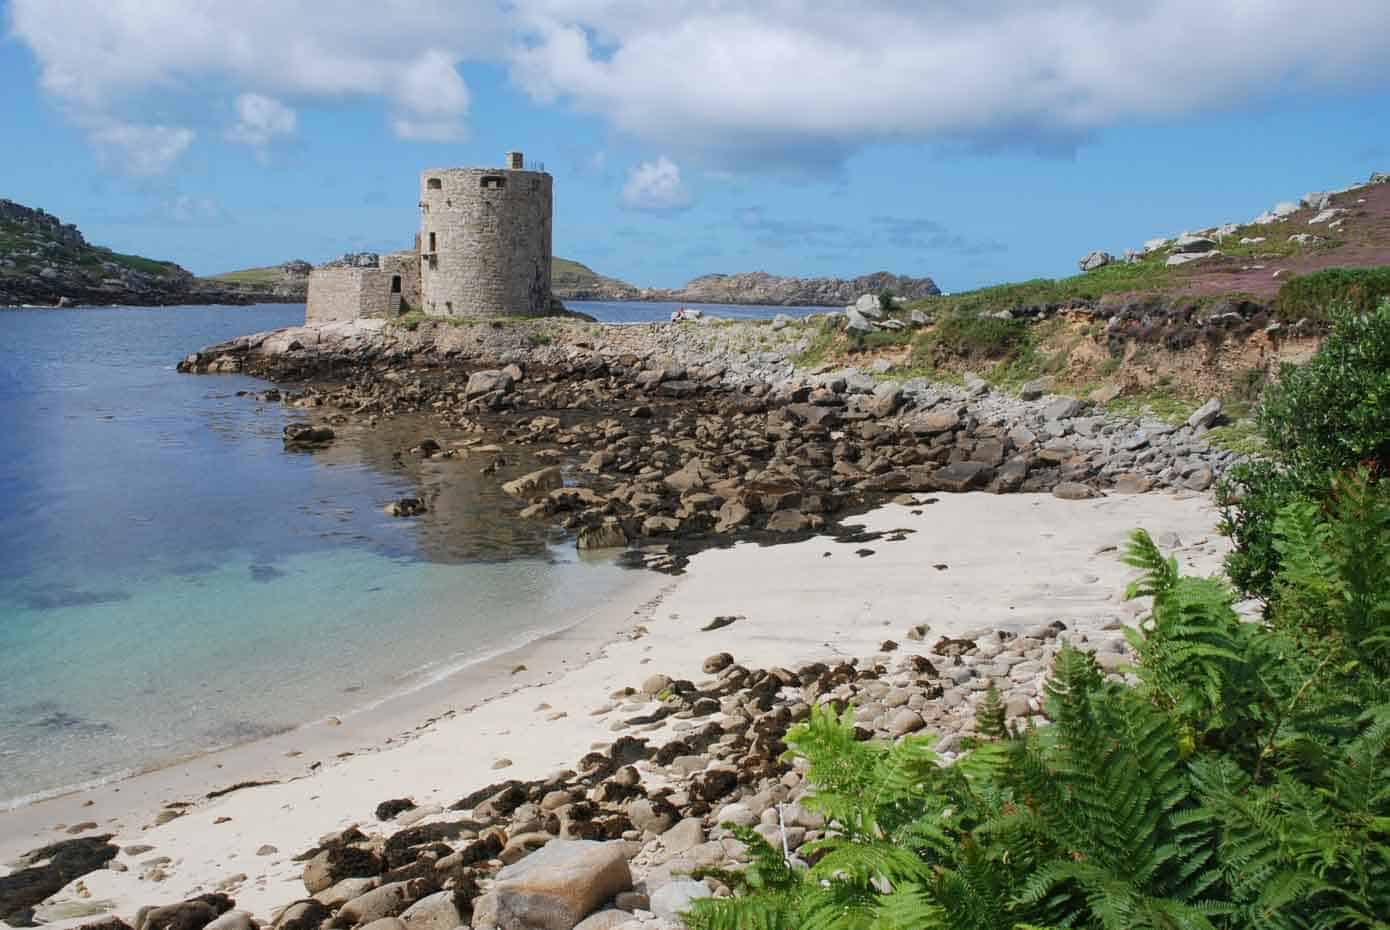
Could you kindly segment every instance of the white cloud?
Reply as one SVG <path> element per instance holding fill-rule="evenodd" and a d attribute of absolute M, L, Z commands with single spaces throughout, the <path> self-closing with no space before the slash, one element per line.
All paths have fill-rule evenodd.
<path fill-rule="evenodd" d="M 1140 5 L 1105 0 L 980 0 L 974 3 L 926 3 L 914 0 L 720 2 L 716 0 L 674 0 L 658 5 L 629 0 L 522 0 L 528 37 L 514 58 L 513 79 L 541 100 L 563 100 L 607 118 L 619 128 L 671 151 L 706 150 L 724 165 L 768 159 L 835 162 L 861 144 L 890 141 L 928 141 L 977 146 L 1070 147 L 1112 123 L 1214 110 L 1286 92 L 1390 84 L 1390 37 L 1384 0 L 1224 0 L 1154 0 Z"/>
<path fill-rule="evenodd" d="M 679 166 L 664 155 L 655 161 L 641 163 L 630 171 L 620 194 L 620 203 L 629 209 L 658 212 L 668 212 L 684 209 L 692 205 L 693 198 L 683 183 Z"/>
<path fill-rule="evenodd" d="M 389 4 L 352 0 L 334 4 L 331 10 L 315 0 L 213 0 L 192 4 L 179 0 L 10 0 L 10 33 L 30 47 L 39 64 L 41 86 L 68 106 L 79 121 L 117 120 L 155 95 L 173 101 L 254 86 L 265 100 L 335 100 L 352 96 L 383 99 L 389 104 L 389 124 L 406 138 L 457 139 L 463 135 L 470 94 L 454 66 L 465 60 L 496 60 L 505 55 L 511 33 L 508 20 L 497 0 L 395 0 Z M 249 123 L 237 141 L 248 141 L 283 123 L 259 124 Z"/>
<path fill-rule="evenodd" d="M 443 142 L 460 140 L 467 136 L 463 121 L 471 102 L 469 90 L 457 70 L 457 62 L 453 57 L 439 50 L 431 50 L 403 70 L 393 94 L 398 105 L 392 121 L 393 131 L 403 139 Z"/>
<path fill-rule="evenodd" d="M 247 88 L 297 107 L 355 96 L 383 101 L 389 126 L 402 138 L 440 141 L 463 138 L 472 97 L 457 68 L 471 61 L 508 64 L 515 83 L 538 101 L 559 101 L 597 115 L 617 129 L 685 160 L 698 155 L 705 167 L 838 163 L 860 145 L 899 141 L 1065 149 L 1118 122 L 1176 117 L 1299 93 L 1390 85 L 1390 29 L 1385 28 L 1385 0 L 1150 0 L 1142 4 L 1090 0 L 666 0 L 342 0 L 330 9 L 312 0 L 9 0 L 11 30 L 36 56 L 42 86 L 86 121 L 163 125 L 192 121 L 169 116 L 164 108 L 192 110 L 197 100 Z"/>
<path fill-rule="evenodd" d="M 109 166 L 137 177 L 150 177 L 164 173 L 194 141 L 196 134 L 189 128 L 158 125 L 143 125 L 107 120 L 99 120 L 88 124 L 88 134 L 102 159 Z"/>
<path fill-rule="evenodd" d="M 231 141 L 250 146 L 254 149 L 261 160 L 266 160 L 269 146 L 277 136 L 292 135 L 297 127 L 297 115 L 295 111 L 274 98 L 254 93 L 246 93 L 238 96 L 235 103 L 238 118 L 236 123 L 227 130 L 227 138 Z"/>
<path fill-rule="evenodd" d="M 197 226 L 215 226 L 233 222 L 232 218 L 221 204 L 213 198 L 185 194 L 181 194 L 164 203 L 160 212 L 160 218 L 184 225 Z"/>

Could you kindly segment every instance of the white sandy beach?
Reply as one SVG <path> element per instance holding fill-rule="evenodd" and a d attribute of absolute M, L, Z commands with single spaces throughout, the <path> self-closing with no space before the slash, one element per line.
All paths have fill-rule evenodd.
<path fill-rule="evenodd" d="M 114 833 L 119 846 L 151 846 L 150 851 L 117 857 L 127 870 L 101 869 L 71 884 L 39 910 L 55 927 L 85 923 L 98 908 L 130 920 L 141 905 L 173 902 L 203 891 L 225 890 L 260 919 L 304 894 L 300 864 L 290 860 L 324 834 L 357 822 L 374 823 L 373 808 L 384 799 L 409 797 L 422 806 L 447 805 L 472 790 L 505 778 L 532 779 L 572 766 L 595 744 L 614 739 L 614 722 L 629 711 L 590 712 L 611 705 L 610 693 L 657 673 L 699 680 L 704 657 L 725 650 L 746 666 L 789 665 L 819 657 L 872 655 L 886 638 L 923 653 L 935 638 L 980 628 L 1012 628 L 1062 620 L 1071 636 L 1134 619 L 1140 607 L 1121 598 L 1132 571 L 1118 561 L 1118 549 L 1135 526 L 1178 536 L 1177 558 L 1189 573 L 1214 574 L 1227 547 L 1215 530 L 1217 515 L 1209 497 L 1149 494 L 1070 502 L 1043 495 L 944 494 L 923 508 L 887 505 L 859 519 L 870 531 L 909 529 L 902 539 L 843 544 L 826 537 L 764 549 L 750 544 L 700 553 L 682 577 L 641 575 L 624 603 L 614 603 L 569 630 L 387 705 L 133 778 L 0 814 L 0 863 L 68 835 L 70 825 L 96 823 L 87 833 Z M 278 782 L 205 800 L 206 793 L 247 780 Z M 191 802 L 184 815 L 155 827 L 156 815 L 170 802 Z M 905 641 L 907 629 L 922 622 L 931 625 L 925 642 Z M 739 617 L 722 630 L 700 631 L 715 616 Z M 664 721 L 654 739 L 664 742 L 676 721 Z M 156 867 L 166 876 L 160 882 L 144 876 Z"/>

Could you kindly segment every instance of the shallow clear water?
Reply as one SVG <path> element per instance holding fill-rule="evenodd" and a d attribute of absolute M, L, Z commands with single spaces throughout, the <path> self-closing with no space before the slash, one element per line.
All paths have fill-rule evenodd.
<path fill-rule="evenodd" d="M 267 734 L 386 697 L 570 623 L 620 592 L 633 578 L 610 561 L 581 559 L 571 544 L 516 516 L 519 504 L 499 492 L 500 480 L 537 466 L 522 450 L 509 452 L 503 474 L 484 477 L 478 460 L 422 461 L 407 451 L 423 438 L 456 439 L 421 418 L 396 418 L 376 428 L 342 427 L 334 444 L 315 453 L 287 453 L 280 438 L 285 424 L 310 414 L 236 392 L 264 390 L 268 384 L 238 375 L 180 376 L 173 365 L 191 351 L 234 336 L 303 322 L 302 304 L 243 308 L 98 309 L 0 312 L 0 806 Z M 668 320 L 673 304 L 578 304 L 603 321 Z M 415 520 L 386 517 L 382 505 L 401 496 L 424 497 L 430 512 Z M 785 308 L 704 308 L 717 316 L 772 316 Z"/>
<path fill-rule="evenodd" d="M 451 439 L 408 417 L 374 430 L 343 428 L 339 440 L 322 453 L 287 453 L 280 439 L 284 423 L 305 413 L 235 393 L 268 386 L 243 376 L 180 376 L 173 363 L 194 349 L 225 338 L 302 321 L 302 306 L 0 312 L 0 804 L 283 729 L 408 688 L 417 681 L 563 626 L 619 591 L 631 578 L 609 562 L 585 562 L 541 527 L 515 519 L 515 506 L 469 461 L 422 462 L 407 453 L 425 435 Z M 385 517 L 384 503 L 405 495 L 429 498 L 432 512 L 418 520 Z M 512 471 L 535 464 L 516 454 Z"/>

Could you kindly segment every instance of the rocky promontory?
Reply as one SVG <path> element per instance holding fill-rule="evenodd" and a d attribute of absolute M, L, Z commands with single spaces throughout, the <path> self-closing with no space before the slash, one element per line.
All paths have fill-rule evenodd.
<path fill-rule="evenodd" d="M 279 295 L 274 289 L 252 288 L 197 277 L 176 263 L 120 253 L 88 243 L 77 227 L 39 209 L 0 199 L 0 306 L 47 306 L 52 307 L 94 305 L 168 306 L 194 304 L 244 304 L 297 299 Z"/>
<path fill-rule="evenodd" d="M 326 425 L 427 411 L 474 438 L 450 449 L 431 441 L 401 454 L 499 458 L 488 470 L 504 491 L 525 505 L 522 515 L 570 531 L 581 549 L 641 547 L 646 564 L 679 568 L 684 553 L 739 535 L 798 538 L 897 495 L 924 492 L 1029 491 L 1082 500 L 1112 488 L 1134 493 L 1159 488 L 1206 490 L 1235 455 L 1206 445 L 1201 436 L 1221 417 L 1218 403 L 1180 427 L 1144 419 L 1109 417 L 1089 401 L 1033 390 L 1018 398 L 994 392 L 977 378 L 962 385 L 892 377 L 887 368 L 798 367 L 795 359 L 824 329 L 848 326 L 847 314 L 765 326 L 678 324 L 602 328 L 565 321 L 465 326 L 428 321 L 411 328 L 375 321 L 301 327 L 232 340 L 187 357 L 179 370 L 252 374 L 304 388 L 274 392 L 273 400 L 304 408 Z M 506 448 L 527 446 L 547 467 L 510 468 Z"/>

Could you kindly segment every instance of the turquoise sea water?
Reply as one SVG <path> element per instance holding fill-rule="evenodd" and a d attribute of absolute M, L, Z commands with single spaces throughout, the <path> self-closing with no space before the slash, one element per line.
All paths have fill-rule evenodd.
<path fill-rule="evenodd" d="M 407 452 L 425 436 L 453 439 L 407 417 L 371 431 L 347 426 L 329 449 L 311 454 L 284 451 L 282 426 L 306 413 L 236 393 L 268 386 L 243 376 L 180 376 L 173 364 L 190 351 L 231 336 L 300 322 L 303 306 L 0 312 L 0 805 L 266 734 L 374 700 L 567 624 L 620 591 L 632 577 L 607 561 L 580 561 L 572 545 L 514 517 L 517 506 L 469 461 L 422 462 Z M 407 494 L 431 499 L 431 513 L 408 521 L 385 516 L 382 505 Z M 516 454 L 513 471 L 534 465 Z"/>
<path fill-rule="evenodd" d="M 284 425 L 314 415 L 249 395 L 270 385 L 241 375 L 178 375 L 175 362 L 200 347 L 246 333 L 301 323 L 302 304 L 243 308 L 138 308 L 0 312 L 0 807 L 271 733 L 379 700 L 566 625 L 620 593 L 633 578 L 608 560 L 581 560 L 571 542 L 515 516 L 520 505 L 500 492 L 499 481 L 537 466 L 522 449 L 509 453 L 503 474 L 484 477 L 479 460 L 422 461 L 407 451 L 424 437 L 451 440 L 422 418 L 398 418 L 373 429 L 344 426 L 332 446 L 314 453 L 287 453 L 280 439 Z M 574 304 L 605 322 L 668 320 L 674 304 Z M 402 496 L 426 497 L 430 513 L 407 521 L 383 515 L 383 505 Z M 724 317 L 766 317 L 802 309 L 705 306 L 705 312 Z"/>

